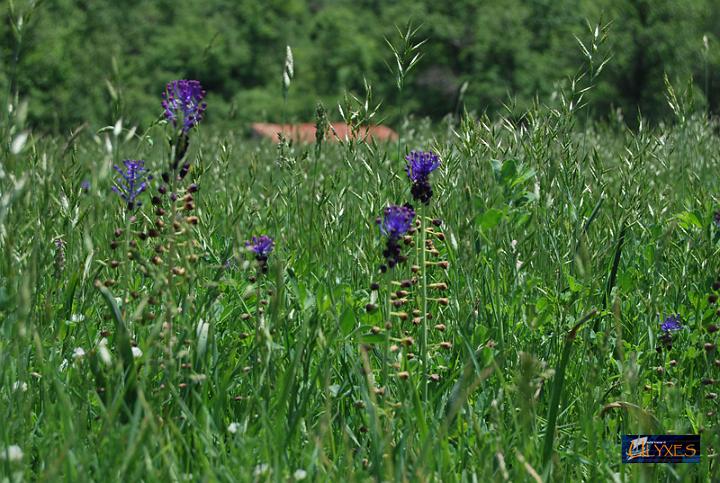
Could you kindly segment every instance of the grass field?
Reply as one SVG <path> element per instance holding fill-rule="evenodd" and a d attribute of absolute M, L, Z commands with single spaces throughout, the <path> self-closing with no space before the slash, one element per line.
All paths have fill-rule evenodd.
<path fill-rule="evenodd" d="M 716 351 L 718 252 L 717 196 L 720 143 L 717 124 L 683 110 L 681 100 L 668 96 L 678 115 L 672 126 L 628 128 L 619 123 L 587 124 L 586 112 L 568 103 L 555 109 L 540 106 L 518 119 L 472 117 L 436 124 L 410 119 L 400 128 L 400 143 L 345 142 L 304 145 L 250 141 L 232 133 L 220 135 L 197 125 L 182 138 L 163 120 L 141 133 L 121 124 L 98 130 L 87 128 L 64 138 L 24 138 L 16 113 L 4 120 L 0 180 L 0 467 L 6 481 L 391 481 L 717 481 L 719 358 Z M 702 456 L 700 465 L 620 465 L 620 434 L 702 433 Z M 417 225 L 397 241 L 405 261 L 381 274 L 386 239 L 376 222 L 388 205 L 414 204 Z M 404 157 L 411 150 L 435 151 L 442 164 L 428 177 L 434 193 L 427 206 L 413 200 Z M 112 189 L 124 159 L 145 160 L 147 186 L 132 209 Z M 260 234 L 275 239 L 266 264 L 244 246 Z M 662 331 L 660 323 L 676 314 L 683 329 Z"/>

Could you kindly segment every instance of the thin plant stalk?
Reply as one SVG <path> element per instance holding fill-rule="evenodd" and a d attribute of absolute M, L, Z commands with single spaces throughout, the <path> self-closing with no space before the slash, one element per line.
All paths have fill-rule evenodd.
<path fill-rule="evenodd" d="M 428 394 L 428 359 L 427 348 L 428 342 L 427 313 L 427 290 L 426 243 L 426 209 L 424 205 L 420 207 L 421 233 L 421 238 L 420 255 L 421 259 L 420 270 L 422 278 L 421 283 L 422 294 L 421 298 L 422 312 L 422 319 L 421 352 L 423 371 L 423 392 L 424 402 L 427 402 Z"/>

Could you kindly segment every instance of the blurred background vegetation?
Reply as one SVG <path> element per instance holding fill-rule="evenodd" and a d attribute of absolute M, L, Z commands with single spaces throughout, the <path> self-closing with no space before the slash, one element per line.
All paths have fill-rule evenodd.
<path fill-rule="evenodd" d="M 479 113 L 508 109 L 518 114 L 537 99 L 551 104 L 559 87 L 583 65 L 583 52 L 576 39 L 589 39 L 588 24 L 609 24 L 609 40 L 603 48 L 611 58 L 589 98 L 591 116 L 598 119 L 621 116 L 632 124 L 639 111 L 650 120 L 661 121 L 669 115 L 663 83 L 665 73 L 673 84 L 689 85 L 697 106 L 716 113 L 720 107 L 720 50 L 720 11 L 715 0 L 456 0 L 448 3 L 431 0 L 267 0 L 154 0 L 0 0 L 0 61 L 0 89 L 29 101 L 29 121 L 36 130 L 65 133 L 87 120 L 92 126 L 112 123 L 120 117 L 143 126 L 160 116 L 159 95 L 167 81 L 177 78 L 198 78 L 209 92 L 208 122 L 218 125 L 242 126 L 251 121 L 280 121 L 283 114 L 282 75 L 286 44 L 292 46 L 296 74 L 290 89 L 286 112 L 289 120 L 310 122 L 319 99 L 332 109 L 346 91 L 363 95 L 364 78 L 370 83 L 386 122 L 394 126 L 407 114 L 436 118 L 465 109 Z M 400 94 L 387 67 L 393 56 L 384 38 L 397 38 L 396 24 L 405 26 L 409 20 L 420 26 L 418 39 L 427 38 L 423 57 Z"/>

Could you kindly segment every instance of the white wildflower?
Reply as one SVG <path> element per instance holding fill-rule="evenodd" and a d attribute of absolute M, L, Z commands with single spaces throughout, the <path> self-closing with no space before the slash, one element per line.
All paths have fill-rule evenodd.
<path fill-rule="evenodd" d="M 26 382 L 22 381 L 16 381 L 13 385 L 13 391 L 27 392 L 28 386 Z"/>
<path fill-rule="evenodd" d="M 299 481 L 304 480 L 307 476 L 307 472 L 303 469 L 297 469 L 293 474 L 293 478 L 297 481 Z"/>
<path fill-rule="evenodd" d="M 82 358 L 86 355 L 85 350 L 81 347 L 76 347 L 73 353 L 73 358 L 77 360 Z"/>
<path fill-rule="evenodd" d="M 240 427 L 239 423 L 235 422 L 233 422 L 229 424 L 227 428 L 227 431 L 232 434 L 236 434 L 238 431 Z"/>
<path fill-rule="evenodd" d="M 137 347 L 133 346 L 131 349 L 134 358 L 138 358 L 142 357 L 143 353 L 141 349 Z"/>
<path fill-rule="evenodd" d="M 263 463 L 258 465 L 257 465 L 254 470 L 254 476 L 260 476 L 264 475 L 268 472 L 269 468 L 269 464 Z"/>
<path fill-rule="evenodd" d="M 4 461 L 17 462 L 22 460 L 23 456 L 23 452 L 21 448 L 17 445 L 12 445 L 0 451 L 0 460 Z"/>
<path fill-rule="evenodd" d="M 101 359 L 108 366 L 112 364 L 112 358 L 109 350 L 107 346 L 108 342 L 107 338 L 102 338 L 98 345 L 98 352 Z"/>

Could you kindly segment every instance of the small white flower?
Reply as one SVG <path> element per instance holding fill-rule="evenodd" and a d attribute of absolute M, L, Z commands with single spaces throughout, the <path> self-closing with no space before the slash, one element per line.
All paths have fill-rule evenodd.
<path fill-rule="evenodd" d="M 232 434 L 236 434 L 240 427 L 239 423 L 235 422 L 233 422 L 229 424 L 227 428 L 227 431 Z"/>
<path fill-rule="evenodd" d="M 81 322 L 85 320 L 85 316 L 82 314 L 73 314 L 71 317 L 71 322 L 76 323 L 77 323 Z"/>
<path fill-rule="evenodd" d="M 59 369 L 62 373 L 67 367 L 69 362 L 68 359 L 63 359 L 59 367 Z"/>
<path fill-rule="evenodd" d="M 107 346 L 108 344 L 107 338 L 102 338 L 98 345 L 98 349 L 99 355 L 102 361 L 108 366 L 112 364 L 112 358 L 109 350 Z"/>
<path fill-rule="evenodd" d="M 134 358 L 138 358 L 142 357 L 143 353 L 141 349 L 137 347 L 133 346 L 131 349 Z"/>
<path fill-rule="evenodd" d="M 86 354 L 83 348 L 81 347 L 76 347 L 73 353 L 73 358 L 77 360 L 83 358 Z"/>
<path fill-rule="evenodd" d="M 27 392 L 28 386 L 26 382 L 20 381 L 16 381 L 13 385 L 13 391 Z"/>
<path fill-rule="evenodd" d="M 303 480 L 307 477 L 307 472 L 303 469 L 297 469 L 293 474 L 293 478 L 297 481 Z"/>
<path fill-rule="evenodd" d="M 0 460 L 13 462 L 17 462 L 22 460 L 23 456 L 23 452 L 21 448 L 17 445 L 12 445 L 0 451 Z"/>
<path fill-rule="evenodd" d="M 261 476 L 267 473 L 269 469 L 269 465 L 265 463 L 264 463 L 257 465 L 254 470 L 254 476 Z"/>

